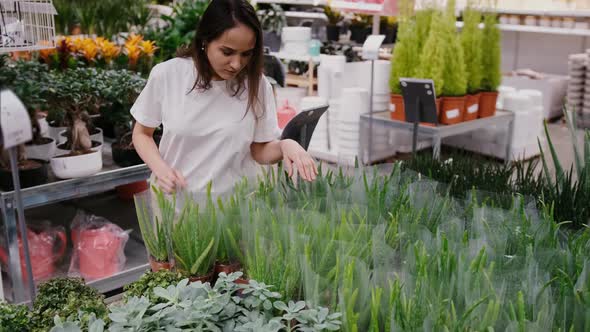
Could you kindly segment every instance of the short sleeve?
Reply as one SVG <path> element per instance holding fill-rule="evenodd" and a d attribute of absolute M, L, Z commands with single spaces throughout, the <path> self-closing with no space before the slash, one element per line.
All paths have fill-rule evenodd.
<path fill-rule="evenodd" d="M 278 126 L 276 103 L 274 94 L 271 85 L 264 76 L 261 82 L 260 94 L 259 101 L 260 99 L 264 111 L 261 115 L 257 117 L 254 138 L 254 142 L 261 143 L 269 142 L 280 138 L 281 132 Z"/>
<path fill-rule="evenodd" d="M 154 128 L 159 127 L 162 122 L 162 92 L 164 85 L 161 65 L 159 64 L 153 67 L 148 78 L 147 83 L 131 108 L 131 114 L 137 122 L 147 127 Z"/>

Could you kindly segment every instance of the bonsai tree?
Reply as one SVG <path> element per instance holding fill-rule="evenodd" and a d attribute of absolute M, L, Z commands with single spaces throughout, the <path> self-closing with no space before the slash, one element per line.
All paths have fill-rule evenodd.
<path fill-rule="evenodd" d="M 104 71 L 96 68 L 77 68 L 75 69 L 69 69 L 62 72 L 53 72 L 53 85 L 51 91 L 50 105 L 55 109 L 60 109 L 65 111 L 64 122 L 68 128 L 66 132 L 67 141 L 64 148 L 71 150 L 71 155 L 77 155 L 87 153 L 92 147 L 90 135 L 96 132 L 96 128 L 92 124 L 90 120 L 90 115 L 98 113 L 105 103 L 103 96 L 104 86 L 105 82 Z"/>
<path fill-rule="evenodd" d="M 424 45 L 424 47 L 420 57 L 420 64 L 416 76 L 433 80 L 435 85 L 435 90 L 437 97 L 441 95 L 445 84 L 444 78 L 445 64 L 447 48 L 445 44 L 446 43 L 444 18 L 442 14 L 438 11 L 433 13 L 430 33 Z"/>
<path fill-rule="evenodd" d="M 482 76 L 481 87 L 482 91 L 491 92 L 496 92 L 501 82 L 501 39 L 500 32 L 497 26 L 497 15 L 490 12 L 484 13 L 484 26 L 482 40 L 482 52 L 485 56 L 482 57 Z"/>
<path fill-rule="evenodd" d="M 482 63 L 482 31 L 478 26 L 481 21 L 481 13 L 469 5 L 463 12 L 463 17 L 464 25 L 461 34 L 461 41 L 464 53 L 464 58 L 467 81 L 467 89 L 468 93 L 473 94 L 478 93 L 481 87 L 482 75 L 483 68 Z"/>

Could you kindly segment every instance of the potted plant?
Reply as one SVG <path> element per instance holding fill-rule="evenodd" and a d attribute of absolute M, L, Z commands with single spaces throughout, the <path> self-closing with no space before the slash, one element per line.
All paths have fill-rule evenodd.
<path fill-rule="evenodd" d="M 44 65 L 32 62 L 17 61 L 14 65 L 3 64 L 0 73 L 0 85 L 11 89 L 27 109 L 33 131 L 33 138 L 31 142 L 19 145 L 17 149 L 17 164 L 19 171 L 19 179 L 23 188 L 39 185 L 47 182 L 47 166 L 46 162 L 52 155 L 55 148 L 55 141 L 49 138 L 42 137 L 37 117 L 37 111 L 45 102 L 44 93 L 47 69 Z M 0 187 L 4 190 L 13 190 L 12 175 L 8 151 L 2 149 L 0 159 Z"/>
<path fill-rule="evenodd" d="M 356 14 L 350 23 L 350 28 L 351 34 L 350 39 L 356 43 L 363 44 L 367 37 L 370 33 L 371 25 L 371 16 L 363 14 Z"/>
<path fill-rule="evenodd" d="M 444 34 L 444 41 L 445 51 L 444 58 L 445 62 L 444 67 L 444 84 L 442 88 L 443 101 L 439 121 L 443 124 L 456 124 L 462 122 L 465 109 L 465 97 L 467 89 L 467 84 L 463 48 L 456 30 L 456 22 L 454 10 L 454 1 L 449 1 L 448 5 L 447 12 L 443 18 L 445 22 L 441 28 Z"/>
<path fill-rule="evenodd" d="M 393 55 L 391 60 L 390 89 L 391 93 L 390 98 L 390 115 L 393 120 L 405 121 L 405 110 L 399 79 L 403 77 L 412 77 L 414 74 L 418 65 L 417 49 L 416 24 L 406 17 L 402 17 L 399 27 L 399 32 L 397 36 L 397 40 L 394 46 Z"/>
<path fill-rule="evenodd" d="M 77 68 L 60 72 L 55 72 L 50 105 L 57 109 L 65 110 L 65 122 L 68 126 L 65 143 L 58 145 L 58 153 L 50 162 L 54 174 L 59 178 L 72 178 L 88 176 L 96 173 L 102 169 L 102 153 L 101 149 L 102 143 L 91 139 L 91 134 L 97 134 L 102 132 L 91 125 L 90 113 L 98 113 L 104 102 L 101 95 L 103 90 L 104 78 L 101 71 L 94 68 Z"/>
<path fill-rule="evenodd" d="M 482 30 L 478 27 L 481 20 L 481 13 L 473 8 L 470 3 L 468 7 L 463 12 L 463 19 L 464 25 L 461 34 L 461 41 L 463 46 L 465 66 L 467 78 L 467 90 L 468 94 L 466 98 L 464 120 L 467 121 L 477 119 L 479 111 L 480 92 L 482 77 Z"/>
<path fill-rule="evenodd" d="M 430 33 L 424 45 L 420 58 L 420 64 L 417 70 L 416 76 L 420 78 L 432 79 L 434 82 L 437 99 L 437 110 L 440 114 L 441 104 L 440 106 L 442 92 L 446 83 L 444 80 L 446 48 L 445 42 L 444 21 L 443 14 L 437 11 L 433 13 L 432 18 Z"/>
<path fill-rule="evenodd" d="M 343 17 L 339 11 L 333 9 L 327 4 L 324 8 L 324 13 L 328 19 L 328 23 L 326 27 L 326 35 L 328 41 L 338 41 L 340 38 L 340 27 L 338 24 L 342 21 Z"/>
<path fill-rule="evenodd" d="M 160 270 L 171 270 L 173 265 L 169 258 L 169 247 L 171 228 L 175 220 L 176 214 L 176 200 L 174 196 L 169 200 L 160 189 L 154 186 L 151 191 L 144 194 L 135 196 L 135 202 L 137 217 L 143 240 L 147 250 L 151 269 L 154 273 Z"/>
<path fill-rule="evenodd" d="M 192 199 L 187 197 L 177 222 L 174 224 L 172 232 L 172 244 L 177 270 L 188 278 L 193 282 L 199 281 L 204 282 L 208 282 L 212 280 L 215 260 L 219 243 L 219 230 L 215 208 L 211 204 L 207 204 L 202 210 Z M 211 195 L 211 184 L 209 184 L 208 195 Z"/>
<path fill-rule="evenodd" d="M 398 28 L 396 18 L 392 16 L 384 16 L 380 18 L 380 34 L 386 35 L 383 44 L 391 44 L 395 42 Z"/>
<path fill-rule="evenodd" d="M 494 116 L 496 109 L 496 103 L 498 95 L 498 88 L 501 83 L 502 76 L 501 73 L 501 37 L 499 29 L 497 26 L 497 15 L 491 11 L 484 14 L 484 26 L 482 40 L 482 69 L 481 94 L 479 108 L 479 118 Z"/>
<path fill-rule="evenodd" d="M 265 10 L 263 15 L 260 20 L 261 25 L 263 30 L 263 45 L 269 47 L 271 51 L 278 52 L 281 46 L 281 32 L 283 27 L 288 25 L 285 17 L 284 10 L 277 4 L 270 4 L 269 8 Z"/>
<path fill-rule="evenodd" d="M 223 272 L 227 274 L 239 271 L 242 268 L 240 262 L 243 261 L 242 249 L 240 247 L 241 237 L 242 233 L 240 219 L 240 209 L 237 196 L 231 196 L 225 204 L 220 199 L 218 203 L 220 213 L 218 226 L 221 228 L 219 232 L 220 236 L 214 271 L 216 277 Z"/>

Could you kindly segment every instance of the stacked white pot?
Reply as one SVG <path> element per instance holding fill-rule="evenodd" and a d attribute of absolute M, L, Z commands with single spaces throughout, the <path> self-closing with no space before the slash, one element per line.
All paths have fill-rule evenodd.
<path fill-rule="evenodd" d="M 310 144 L 310 148 L 315 150 L 328 151 L 328 122 L 327 118 L 329 110 L 322 115 L 315 128 L 312 137 Z M 327 100 L 323 98 L 319 97 L 304 97 L 301 101 L 301 111 L 303 111 L 327 105 Z"/>
<path fill-rule="evenodd" d="M 351 164 L 358 155 L 360 146 L 360 118 L 361 114 L 369 113 L 369 97 L 367 89 L 357 88 L 347 88 L 342 90 L 341 103 L 338 112 L 338 118 L 335 125 L 337 133 L 337 148 L 339 161 L 344 164 Z"/>
<path fill-rule="evenodd" d="M 590 109 L 590 94 L 585 98 L 586 69 L 586 65 L 588 57 L 587 54 L 574 54 L 569 56 L 569 60 L 568 65 L 570 78 L 568 83 L 567 98 L 567 104 L 569 109 L 578 111 L 586 105 L 585 99 L 588 98 L 588 106 Z"/>
<path fill-rule="evenodd" d="M 304 56 L 309 54 L 309 44 L 311 40 L 311 27 L 283 27 L 281 37 L 283 46 L 281 50 L 283 52 L 292 55 L 300 55 Z"/>
<path fill-rule="evenodd" d="M 320 55 L 320 64 L 318 68 L 318 95 L 328 100 L 338 98 L 340 97 L 343 86 L 343 74 L 346 63 L 346 57 L 342 55 Z"/>

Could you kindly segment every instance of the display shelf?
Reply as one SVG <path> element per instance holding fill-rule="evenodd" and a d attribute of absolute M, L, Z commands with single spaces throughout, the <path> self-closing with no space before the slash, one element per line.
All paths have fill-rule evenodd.
<path fill-rule="evenodd" d="M 590 29 L 578 29 L 558 28 L 552 27 L 530 26 L 524 25 L 502 24 L 498 24 L 498 28 L 503 31 L 523 32 L 536 33 L 553 34 L 557 35 L 578 36 L 582 36 L 586 37 L 590 36 Z M 457 22 L 457 27 L 462 28 L 464 24 L 463 22 Z M 484 26 L 480 24 L 480 29 Z"/>
<path fill-rule="evenodd" d="M 310 83 L 310 82 L 309 78 L 300 75 L 288 74 L 287 75 L 285 83 L 288 85 L 295 85 L 299 87 L 309 87 Z M 317 78 L 314 78 L 311 84 L 316 85 L 318 84 Z"/>
<path fill-rule="evenodd" d="M 295 5 L 316 6 L 324 5 L 328 4 L 326 0 L 253 0 L 250 2 L 254 5 L 262 3 L 263 4 L 276 4 Z"/>
<path fill-rule="evenodd" d="M 288 18 L 313 19 L 315 19 L 328 20 L 327 16 L 323 13 L 316 12 L 312 12 L 292 11 L 286 11 L 284 15 Z"/>
<path fill-rule="evenodd" d="M 383 10 L 383 4 L 368 3 L 362 2 L 354 2 L 338 0 L 330 1 L 330 6 L 335 9 L 355 11 L 360 12 L 365 12 L 378 13 Z"/>
<path fill-rule="evenodd" d="M 280 52 L 272 52 L 269 54 L 283 60 L 294 61 L 301 61 L 305 62 L 312 61 L 315 63 L 319 63 L 320 62 L 320 58 L 319 56 L 315 57 L 313 57 L 309 55 L 296 55 L 284 52 L 278 51 Z"/>
<path fill-rule="evenodd" d="M 63 180 L 55 179 L 50 173 L 49 183 L 21 190 L 21 195 L 23 202 L 23 209 L 32 208 L 60 202 L 111 190 L 118 186 L 145 180 L 151 172 L 145 164 L 122 168 L 117 167 L 112 161 L 110 142 L 105 140 L 102 151 L 103 157 L 103 170 L 97 174 L 84 178 Z M 16 232 L 10 232 L 6 231 L 16 226 L 16 204 L 14 191 L 0 192 L 0 207 L 2 220 L 5 226 L 8 243 L 17 243 Z M 105 289 L 115 285 L 122 287 L 125 281 L 138 275 L 138 265 L 133 265 L 136 261 L 132 259 L 128 269 L 111 279 L 98 281 L 96 288 Z M 10 270 L 20 269 L 20 258 L 10 259 Z M 26 301 L 23 294 L 18 294 L 13 300 L 18 303 Z M 141 252 L 145 257 L 145 248 Z"/>
<path fill-rule="evenodd" d="M 492 11 L 499 14 L 516 15 L 546 16 L 549 17 L 570 17 L 583 18 L 590 17 L 590 10 L 586 9 L 574 9 L 570 10 L 560 9 L 554 10 L 532 9 L 502 9 L 500 8 Z"/>

